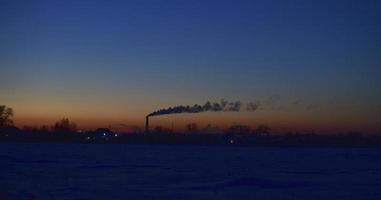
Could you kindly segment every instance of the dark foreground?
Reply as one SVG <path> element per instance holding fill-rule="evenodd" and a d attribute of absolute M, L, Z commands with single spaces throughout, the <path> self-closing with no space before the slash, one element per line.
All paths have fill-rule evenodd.
<path fill-rule="evenodd" d="M 381 148 L 275 148 L 271 147 L 255 148 L 220 146 L 174 145 L 93 144 L 55 143 L 21 143 L 1 142 L 0 147 L 0 199 L 219 199 L 365 199 L 381 199 Z"/>

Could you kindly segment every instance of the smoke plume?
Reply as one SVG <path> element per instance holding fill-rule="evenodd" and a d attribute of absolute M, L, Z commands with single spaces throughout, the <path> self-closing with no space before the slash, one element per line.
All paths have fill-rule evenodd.
<path fill-rule="evenodd" d="M 183 113 L 189 113 L 212 112 L 237 112 L 241 111 L 242 105 L 241 101 L 229 102 L 223 99 L 219 102 L 212 102 L 208 101 L 203 105 L 196 104 L 192 106 L 186 105 L 188 106 L 178 105 L 180 106 L 170 107 L 165 109 L 161 109 L 153 112 L 147 115 L 147 117 L 162 115 L 170 114 Z M 246 111 L 250 111 L 252 112 L 257 110 L 260 104 L 251 102 L 246 105 L 245 109 Z"/>

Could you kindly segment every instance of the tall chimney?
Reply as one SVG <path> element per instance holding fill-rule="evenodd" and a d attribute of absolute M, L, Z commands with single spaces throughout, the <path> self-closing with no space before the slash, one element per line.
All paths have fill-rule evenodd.
<path fill-rule="evenodd" d="M 148 134 L 149 132 L 149 117 L 147 114 L 146 118 L 146 122 L 145 133 Z"/>

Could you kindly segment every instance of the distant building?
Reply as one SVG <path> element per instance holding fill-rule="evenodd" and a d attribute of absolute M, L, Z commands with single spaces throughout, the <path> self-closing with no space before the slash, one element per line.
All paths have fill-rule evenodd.
<path fill-rule="evenodd" d="M 99 128 L 95 130 L 94 135 L 96 137 L 111 137 L 115 136 L 115 132 L 114 134 L 110 129 L 106 128 Z"/>
<path fill-rule="evenodd" d="M 0 136 L 3 136 L 16 135 L 20 133 L 20 131 L 17 127 L 13 126 L 7 126 L 5 127 L 0 127 Z"/>

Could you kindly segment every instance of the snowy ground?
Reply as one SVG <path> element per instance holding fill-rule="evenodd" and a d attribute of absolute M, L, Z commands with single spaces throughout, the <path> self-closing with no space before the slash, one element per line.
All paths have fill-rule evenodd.
<path fill-rule="evenodd" d="M 0 199 L 161 199 L 313 199 L 381 199 L 381 149 L 369 148 L 255 148 L 208 146 L 150 145 L 102 144 L 24 143 L 0 143 Z"/>

